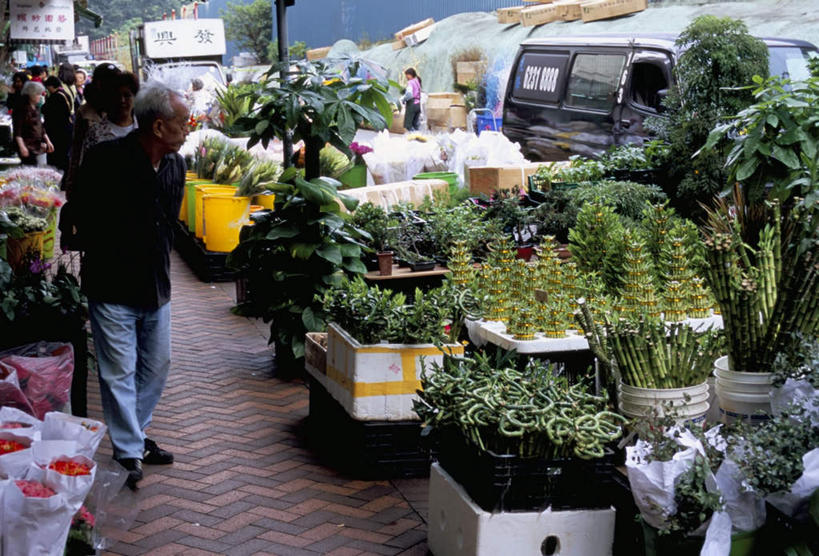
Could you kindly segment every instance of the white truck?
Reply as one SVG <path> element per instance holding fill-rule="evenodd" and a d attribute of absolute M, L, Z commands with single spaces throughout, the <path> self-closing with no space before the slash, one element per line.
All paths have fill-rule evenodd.
<path fill-rule="evenodd" d="M 204 19 L 178 19 L 146 22 L 130 33 L 131 56 L 134 73 L 145 79 L 153 77 L 161 79 L 171 87 L 182 90 L 188 90 L 192 79 L 199 78 L 207 89 L 211 90 L 225 86 L 227 82 L 222 66 L 222 57 L 226 52 L 225 32 L 222 19 L 214 18 Z"/>

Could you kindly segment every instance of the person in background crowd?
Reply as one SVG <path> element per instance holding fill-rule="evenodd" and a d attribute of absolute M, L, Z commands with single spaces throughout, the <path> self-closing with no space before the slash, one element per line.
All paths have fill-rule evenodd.
<path fill-rule="evenodd" d="M 7 94 L 6 105 L 10 113 L 12 113 L 17 104 L 22 99 L 21 91 L 24 85 L 29 81 L 29 77 L 27 73 L 23 71 L 15 72 L 12 79 L 12 90 Z"/>
<path fill-rule="evenodd" d="M 98 143 L 126 136 L 138 126 L 133 113 L 134 99 L 139 89 L 139 84 L 135 75 L 130 72 L 122 72 L 114 78 L 112 94 L 105 96 L 103 108 L 106 116 L 90 126 L 82 149 L 85 153 L 89 148 Z"/>
<path fill-rule="evenodd" d="M 92 80 L 84 87 L 85 101 L 75 115 L 73 135 L 71 146 L 68 170 L 64 175 L 61 187 L 66 193 L 67 198 L 70 199 L 73 184 L 84 155 L 84 145 L 88 131 L 93 124 L 100 121 L 105 115 L 104 106 L 111 103 L 109 99 L 114 95 L 115 80 L 120 71 L 114 64 L 101 64 L 94 69 Z M 62 249 L 69 249 L 70 245 L 65 243 L 72 235 L 61 221 L 60 228 L 63 233 Z"/>
<path fill-rule="evenodd" d="M 22 164 L 27 165 L 46 166 L 46 153 L 52 153 L 54 148 L 44 128 L 41 117 L 40 110 L 45 100 L 46 91 L 41 83 L 34 81 L 28 81 L 21 90 L 21 99 L 13 114 L 13 132 L 18 151 Z"/>
<path fill-rule="evenodd" d="M 406 103 L 404 126 L 407 131 L 414 131 L 419 129 L 419 122 L 421 109 L 420 105 L 421 99 L 421 80 L 414 68 L 410 67 L 405 72 L 408 83 L 402 100 Z"/>
<path fill-rule="evenodd" d="M 79 102 L 77 98 L 77 90 L 75 84 L 75 74 L 73 65 L 67 62 L 63 62 L 59 67 L 57 74 L 57 76 L 62 83 L 64 90 L 70 97 L 72 109 L 71 111 L 72 121 L 76 110 L 79 106 Z"/>
<path fill-rule="evenodd" d="M 63 171 L 67 170 L 72 132 L 71 112 L 72 102 L 69 95 L 64 89 L 60 80 L 55 76 L 48 76 L 44 83 L 49 94 L 42 108 L 45 129 L 54 146 L 54 150 L 47 155 L 47 163 Z"/>
<path fill-rule="evenodd" d="M 78 104 L 81 105 L 84 103 L 84 87 L 87 80 L 87 72 L 83 69 L 76 65 L 74 66 L 75 74 L 75 85 L 77 92 L 77 98 L 79 102 Z"/>
<path fill-rule="evenodd" d="M 33 65 L 30 69 L 31 81 L 42 83 L 46 76 L 46 72 L 44 68 L 38 65 Z"/>
<path fill-rule="evenodd" d="M 187 137 L 189 113 L 183 98 L 163 84 L 150 84 L 139 91 L 133 105 L 139 128 L 123 138 L 97 144 L 86 153 L 77 179 L 72 202 L 77 202 L 79 236 L 85 252 L 81 268 L 82 288 L 87 297 L 101 389 L 102 405 L 116 460 L 129 472 L 127 484 L 134 489 L 143 476 L 142 464 L 172 464 L 174 457 L 145 435 L 153 412 L 161 396 L 170 367 L 170 252 L 175 222 L 181 205 L 185 175 L 185 162 L 178 152 Z M 128 207 L 121 211 L 112 211 L 111 206 Z M 126 234 L 111 233 L 116 230 L 128 230 Z"/>
<path fill-rule="evenodd" d="M 188 94 L 189 99 L 188 103 L 192 116 L 197 117 L 202 116 L 207 114 L 210 108 L 209 101 L 209 96 L 204 89 L 204 85 L 201 79 L 197 78 L 193 78 L 191 81 L 191 88 Z"/>

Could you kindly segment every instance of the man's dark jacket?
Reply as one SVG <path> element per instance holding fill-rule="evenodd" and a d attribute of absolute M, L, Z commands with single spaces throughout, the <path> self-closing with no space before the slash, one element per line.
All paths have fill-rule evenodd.
<path fill-rule="evenodd" d="M 157 172 L 138 140 L 137 130 L 123 138 L 101 143 L 91 148 L 84 156 L 71 202 L 76 202 L 78 214 L 78 232 L 85 252 L 81 270 L 82 289 L 91 301 L 126 305 L 140 309 L 155 310 L 170 300 L 170 272 L 169 255 L 173 240 L 173 230 L 181 205 L 185 175 L 185 162 L 177 153 L 164 155 Z"/>

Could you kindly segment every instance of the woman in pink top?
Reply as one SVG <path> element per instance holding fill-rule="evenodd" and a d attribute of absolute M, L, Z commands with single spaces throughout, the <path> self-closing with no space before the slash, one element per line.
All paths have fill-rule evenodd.
<path fill-rule="evenodd" d="M 404 126 L 407 131 L 414 131 L 419 129 L 421 87 L 421 80 L 418 76 L 414 68 L 409 68 L 405 71 L 405 75 L 408 81 L 404 96 L 402 98 L 406 103 Z"/>

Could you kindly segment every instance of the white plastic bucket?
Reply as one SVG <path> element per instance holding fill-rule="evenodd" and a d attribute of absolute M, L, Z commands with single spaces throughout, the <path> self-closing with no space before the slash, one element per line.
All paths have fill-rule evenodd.
<path fill-rule="evenodd" d="M 707 382 L 690 387 L 667 389 L 649 389 L 630 386 L 621 382 L 618 389 L 620 411 L 625 415 L 632 418 L 638 418 L 652 413 L 652 408 L 656 408 L 658 414 L 663 414 L 663 405 L 671 403 L 680 422 L 698 422 L 703 420 L 709 408 L 708 399 L 708 386 Z"/>
<path fill-rule="evenodd" d="M 732 371 L 728 369 L 728 356 L 723 356 L 716 360 L 714 365 L 715 369 L 716 385 L 715 389 L 719 402 L 720 412 L 723 422 L 729 423 L 738 420 L 743 420 L 755 425 L 768 419 L 771 413 L 770 394 L 772 387 L 772 374 L 764 372 L 756 373 Z"/>

